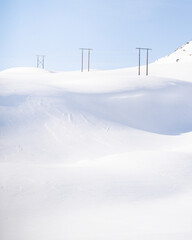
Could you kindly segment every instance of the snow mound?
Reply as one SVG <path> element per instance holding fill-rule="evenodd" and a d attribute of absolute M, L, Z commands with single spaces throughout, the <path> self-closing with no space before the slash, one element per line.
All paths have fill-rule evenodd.
<path fill-rule="evenodd" d="M 35 75 L 46 73 L 48 73 L 50 72 L 44 69 L 39 68 L 27 67 L 17 67 L 15 68 L 10 68 L 5 70 L 1 72 L 1 74 L 12 75 L 17 75 L 30 74 L 28 75 L 34 74 L 32 75 L 36 74 Z"/>

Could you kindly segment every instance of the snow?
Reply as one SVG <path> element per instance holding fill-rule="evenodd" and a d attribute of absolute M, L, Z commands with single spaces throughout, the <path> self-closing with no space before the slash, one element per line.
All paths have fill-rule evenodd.
<path fill-rule="evenodd" d="M 191 41 L 186 44 L 180 47 L 173 53 L 156 61 L 156 62 L 152 64 L 151 69 L 151 74 L 156 75 L 163 77 L 167 77 L 177 79 L 179 79 L 192 82 L 191 81 L 192 71 L 191 65 L 192 59 L 192 41 Z"/>
<path fill-rule="evenodd" d="M 158 63 L 163 63 L 163 64 L 167 63 L 184 62 L 189 62 L 190 64 L 192 57 L 192 41 L 189 42 L 182 46 L 177 49 L 176 51 L 171 54 L 156 61 Z"/>
<path fill-rule="evenodd" d="M 138 240 L 178 240 L 182 239 L 191 240 L 192 236 L 192 178 L 191 174 L 192 166 L 192 153 L 191 149 L 192 135 L 192 96 L 191 61 L 192 41 L 174 53 L 149 65 L 149 77 L 144 76 L 145 66 L 141 67 L 142 76 L 137 76 L 137 68 L 119 69 L 110 71 L 72 72 L 54 72 L 33 68 L 14 68 L 0 72 L 0 206 L 0 240 L 62 240 L 76 240 L 80 239 L 107 240 L 125 239 Z"/>

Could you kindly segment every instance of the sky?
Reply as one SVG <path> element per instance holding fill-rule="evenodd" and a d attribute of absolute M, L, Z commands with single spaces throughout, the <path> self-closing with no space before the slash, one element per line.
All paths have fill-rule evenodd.
<path fill-rule="evenodd" d="M 171 53 L 179 47 L 192 39 L 191 27 L 192 19 L 192 0 L 0 0 L 0 71 L 12 67 L 36 67 L 36 55 L 45 55 L 45 69 L 55 71 L 63 71 L 80 70 L 81 66 L 81 52 L 78 48 L 92 48 L 91 55 L 91 68 L 105 70 L 137 66 L 138 62 L 138 52 L 135 47 L 147 47 L 152 49 L 149 54 L 149 61 L 152 62 L 166 55 Z M 87 69 L 87 53 L 85 50 L 84 59 L 84 69 Z M 145 64 L 146 53 L 142 51 L 142 64 Z"/>

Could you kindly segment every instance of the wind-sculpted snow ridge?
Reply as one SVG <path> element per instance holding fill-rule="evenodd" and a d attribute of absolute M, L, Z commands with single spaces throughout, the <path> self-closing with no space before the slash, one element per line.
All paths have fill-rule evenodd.
<path fill-rule="evenodd" d="M 139 240 L 169 240 L 192 239 L 191 225 L 192 211 L 191 201 L 192 197 L 192 179 L 191 175 L 192 167 L 192 155 L 191 151 L 192 133 L 192 84 L 190 78 L 190 70 L 181 73 L 179 77 L 173 79 L 174 72 L 169 71 L 169 77 L 161 77 L 167 71 L 161 72 L 163 64 L 154 63 L 149 66 L 156 76 L 136 76 L 137 68 L 108 71 L 93 71 L 89 73 L 71 72 L 51 72 L 40 69 L 28 68 L 16 68 L 7 70 L 0 73 L 0 240 L 62 240 L 77 240 L 81 239 L 106 240 L 126 239 Z M 180 70 L 185 66 L 180 64 Z"/>

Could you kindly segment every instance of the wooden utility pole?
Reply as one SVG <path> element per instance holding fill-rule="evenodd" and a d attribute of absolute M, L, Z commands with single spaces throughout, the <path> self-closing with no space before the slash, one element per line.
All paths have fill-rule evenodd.
<path fill-rule="evenodd" d="M 82 51 L 82 55 L 81 68 L 81 72 L 83 72 L 83 48 L 81 49 Z"/>
<path fill-rule="evenodd" d="M 90 51 L 94 49 L 88 48 L 80 48 L 80 49 L 82 52 L 81 66 L 81 72 L 83 72 L 83 68 L 84 58 L 84 53 L 83 55 L 84 50 L 87 51 L 88 51 L 88 73 L 90 70 Z"/>
<path fill-rule="evenodd" d="M 90 70 L 90 48 L 88 51 L 88 73 Z"/>
<path fill-rule="evenodd" d="M 138 75 L 140 75 L 140 55 L 141 49 L 139 47 L 139 64 Z"/>
<path fill-rule="evenodd" d="M 148 76 L 148 53 L 149 49 L 147 47 L 147 51 L 146 62 L 146 76 Z"/>
<path fill-rule="evenodd" d="M 138 71 L 138 75 L 140 75 L 140 60 L 141 56 L 140 58 L 141 50 L 146 50 L 147 54 L 146 52 L 146 76 L 148 76 L 148 51 L 153 49 L 147 48 L 135 48 L 139 50 L 139 64 Z"/>

